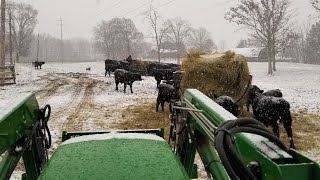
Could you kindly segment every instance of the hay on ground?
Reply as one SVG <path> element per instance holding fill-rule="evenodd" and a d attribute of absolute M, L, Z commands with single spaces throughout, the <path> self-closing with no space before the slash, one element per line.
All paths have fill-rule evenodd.
<path fill-rule="evenodd" d="M 195 88 L 199 90 L 211 98 L 214 98 L 214 95 L 220 96 L 225 95 L 232 97 L 236 101 L 240 100 L 239 103 L 240 105 L 244 105 L 247 100 L 248 85 L 251 86 L 251 80 L 248 66 L 245 57 L 241 55 L 236 55 L 232 52 L 228 51 L 226 53 L 218 55 L 214 54 L 213 56 L 207 55 L 203 55 L 198 58 L 194 56 L 189 56 L 182 64 L 182 70 L 185 72 L 182 78 L 181 85 L 181 89 L 183 93 L 186 88 Z"/>
<path fill-rule="evenodd" d="M 114 124 L 113 128 L 120 129 L 126 129 L 124 130 L 133 129 L 145 129 L 164 128 L 164 135 L 167 142 L 167 139 L 168 141 L 170 124 L 171 120 L 169 119 L 169 115 L 170 113 L 168 109 L 168 105 L 166 102 L 164 112 L 160 111 L 161 112 L 156 112 L 155 110 L 155 106 L 156 106 L 155 102 L 149 102 L 141 105 L 131 106 L 130 106 L 122 112 L 123 119 L 124 120 L 117 124 Z"/>

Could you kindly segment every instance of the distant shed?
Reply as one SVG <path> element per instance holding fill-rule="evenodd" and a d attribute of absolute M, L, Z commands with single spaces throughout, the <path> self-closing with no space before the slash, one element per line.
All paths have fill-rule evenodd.
<path fill-rule="evenodd" d="M 247 61 L 252 62 L 267 62 L 267 55 L 266 48 L 258 47 L 254 47 L 256 48 L 237 48 L 230 50 L 233 51 L 237 54 L 244 55 L 242 56 L 246 57 Z"/>

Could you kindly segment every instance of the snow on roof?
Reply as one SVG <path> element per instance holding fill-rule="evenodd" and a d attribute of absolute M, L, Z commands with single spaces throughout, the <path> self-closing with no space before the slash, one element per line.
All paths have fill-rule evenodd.
<path fill-rule="evenodd" d="M 61 145 L 76 143 L 88 141 L 101 140 L 120 139 L 137 139 L 152 140 L 161 141 L 165 141 L 164 139 L 156 135 L 152 134 L 133 133 L 117 133 L 115 130 L 114 132 L 103 134 L 88 135 L 72 138 L 62 143 Z"/>
<path fill-rule="evenodd" d="M 174 53 L 178 51 L 176 50 L 164 49 L 160 49 L 160 53 Z"/>
<path fill-rule="evenodd" d="M 233 51 L 237 54 L 240 54 L 246 57 L 258 57 L 259 55 L 259 54 L 263 48 L 261 47 L 258 47 L 254 48 L 235 48 L 230 50 Z"/>

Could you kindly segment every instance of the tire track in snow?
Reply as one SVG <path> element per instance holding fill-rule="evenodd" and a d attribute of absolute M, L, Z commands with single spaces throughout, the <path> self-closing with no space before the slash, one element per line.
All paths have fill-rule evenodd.
<path fill-rule="evenodd" d="M 52 108 L 52 113 L 48 125 L 49 123 L 50 130 L 54 136 L 52 136 L 53 147 L 48 151 L 53 152 L 57 146 L 61 143 L 61 139 L 62 135 L 63 125 L 65 121 L 65 116 L 66 118 L 77 105 L 79 100 L 79 95 L 83 92 L 84 88 L 83 82 L 83 78 L 79 78 L 76 82 L 71 81 L 74 79 L 71 79 L 70 88 L 67 88 L 73 91 L 72 92 L 70 97 L 69 97 L 67 102 L 63 104 L 58 104 L 61 105 L 55 108 Z"/>
<path fill-rule="evenodd" d="M 71 115 L 67 117 L 65 122 L 62 128 L 65 130 L 70 131 L 80 131 L 82 128 L 83 124 L 90 116 L 91 112 L 92 112 L 95 105 L 93 100 L 94 96 L 93 89 L 98 83 L 98 81 L 90 78 L 86 78 L 84 82 L 85 86 L 83 97 L 82 97 L 80 102 L 75 109 L 75 110 Z"/>
<path fill-rule="evenodd" d="M 54 76 L 55 79 L 51 80 L 51 82 L 47 85 L 44 86 L 44 87 L 37 91 L 35 93 L 38 98 L 39 104 L 45 105 L 51 97 L 53 97 L 56 92 L 57 92 L 60 87 L 67 85 L 70 83 L 67 79 L 60 77 Z"/>

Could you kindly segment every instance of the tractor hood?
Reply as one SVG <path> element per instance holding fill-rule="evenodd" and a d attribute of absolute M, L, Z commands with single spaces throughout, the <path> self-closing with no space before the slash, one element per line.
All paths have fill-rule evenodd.
<path fill-rule="evenodd" d="M 57 179 L 61 180 L 68 179 L 75 179 L 79 180 L 84 179 L 190 179 L 167 143 L 160 137 L 150 134 L 128 133 L 110 133 L 108 134 L 100 134 L 77 137 L 67 140 L 58 147 L 50 159 L 39 179 Z"/>

